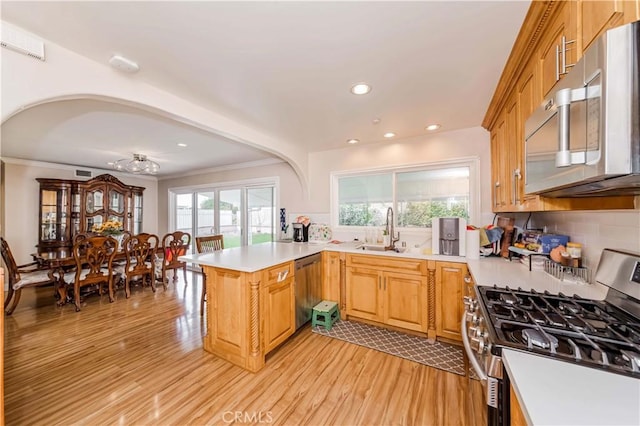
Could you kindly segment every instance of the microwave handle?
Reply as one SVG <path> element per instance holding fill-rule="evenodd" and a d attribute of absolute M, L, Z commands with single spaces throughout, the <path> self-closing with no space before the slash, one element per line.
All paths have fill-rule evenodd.
<path fill-rule="evenodd" d="M 558 150 L 556 154 L 555 164 L 557 168 L 566 167 L 576 164 L 584 164 L 587 160 L 584 152 L 571 153 L 570 148 L 570 114 L 571 102 L 581 101 L 586 98 L 584 88 L 574 89 L 567 88 L 558 91 L 555 96 L 555 102 L 557 106 L 558 116 Z"/>

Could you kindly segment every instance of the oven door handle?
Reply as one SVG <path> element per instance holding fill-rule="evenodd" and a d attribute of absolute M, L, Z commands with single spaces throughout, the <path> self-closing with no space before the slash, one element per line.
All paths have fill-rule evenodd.
<path fill-rule="evenodd" d="M 462 339 L 467 356 L 474 370 L 481 381 L 487 381 L 487 376 L 478 362 L 470 345 L 469 341 L 469 337 L 467 333 L 466 315 L 465 313 L 462 317 L 461 323 Z"/>

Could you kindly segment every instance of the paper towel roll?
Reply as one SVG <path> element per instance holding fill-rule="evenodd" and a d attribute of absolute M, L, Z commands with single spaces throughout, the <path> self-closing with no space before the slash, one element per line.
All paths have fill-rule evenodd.
<path fill-rule="evenodd" d="M 480 234 L 479 230 L 466 230 L 466 257 L 469 259 L 479 259 L 480 245 Z"/>

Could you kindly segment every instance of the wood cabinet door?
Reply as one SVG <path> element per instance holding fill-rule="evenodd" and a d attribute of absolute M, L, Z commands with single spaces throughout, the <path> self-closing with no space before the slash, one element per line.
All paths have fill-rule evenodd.
<path fill-rule="evenodd" d="M 346 299 L 347 315 L 379 322 L 383 320 L 382 309 L 383 304 L 382 295 L 383 291 L 382 286 L 382 274 L 377 270 L 354 267 L 346 267 L 346 288 L 347 292 Z"/>
<path fill-rule="evenodd" d="M 426 332 L 428 327 L 427 279 L 426 277 L 390 272 L 383 273 L 383 281 L 384 303 L 383 309 L 384 317 L 384 323 L 395 326 L 422 332 Z"/>
<path fill-rule="evenodd" d="M 464 311 L 463 298 L 466 285 L 463 279 L 468 275 L 466 264 L 449 262 L 436 262 L 436 331 L 438 336 L 454 340 L 461 341 L 461 319 Z"/>
<path fill-rule="evenodd" d="M 295 332 L 295 306 L 294 277 L 292 276 L 280 282 L 263 287 L 263 320 L 264 346 L 265 354 L 279 345 Z"/>
<path fill-rule="evenodd" d="M 521 178 L 520 171 L 520 165 L 522 156 L 521 139 L 522 132 L 520 128 L 519 112 L 518 107 L 518 97 L 515 91 L 506 106 L 505 111 L 505 137 L 503 150 L 505 151 L 505 162 L 502 166 L 504 176 L 505 186 L 504 191 L 506 208 L 510 211 L 516 211 L 521 200 L 518 190 Z"/>
<path fill-rule="evenodd" d="M 577 52 L 575 24 L 574 16 L 575 12 L 575 1 L 564 1 L 559 3 L 558 10 L 554 13 L 554 17 L 544 31 L 545 35 L 541 42 L 539 54 L 541 69 L 541 84 L 543 96 L 546 96 L 559 80 L 563 77 L 562 70 L 563 65 L 562 56 L 558 49 L 562 49 L 562 38 L 564 37 L 566 42 L 574 42 L 567 45 L 566 53 L 564 60 L 566 71 L 577 61 Z"/>
<path fill-rule="evenodd" d="M 492 210 L 495 212 L 505 211 L 506 204 L 505 197 L 505 167 L 507 155 L 505 142 L 506 134 L 506 127 L 504 114 L 502 114 L 497 123 L 492 133 L 491 140 L 492 181 Z"/>
<path fill-rule="evenodd" d="M 543 100 L 538 80 L 538 69 L 535 63 L 530 63 L 528 67 L 524 70 L 518 82 L 517 90 L 518 96 L 518 106 L 519 110 L 518 125 L 519 136 L 518 139 L 518 155 L 520 162 L 519 166 L 521 178 L 518 180 L 518 184 L 516 189 L 519 202 L 519 211 L 538 211 L 543 209 L 543 204 L 539 195 L 529 195 L 525 194 L 526 171 L 526 143 L 525 124 L 527 119 Z"/>
<path fill-rule="evenodd" d="M 581 25 L 582 51 L 586 50 L 597 37 L 607 30 L 623 23 L 623 1 L 619 0 L 600 0 L 596 1 L 590 0 L 588 1 L 584 0 L 580 2 L 581 12 L 580 16 L 582 17 Z"/>
<path fill-rule="evenodd" d="M 247 290 L 249 286 L 246 273 L 236 271 L 205 267 L 207 276 L 207 326 L 208 332 L 205 338 L 205 349 L 217 354 L 239 365 L 244 365 L 248 350 L 248 343 L 247 330 L 249 330 L 248 317 L 248 297 Z"/>
<path fill-rule="evenodd" d="M 323 260 L 322 299 L 330 301 L 340 302 L 340 291 L 341 269 L 340 259 L 341 255 L 340 252 L 324 251 L 322 253 Z"/>

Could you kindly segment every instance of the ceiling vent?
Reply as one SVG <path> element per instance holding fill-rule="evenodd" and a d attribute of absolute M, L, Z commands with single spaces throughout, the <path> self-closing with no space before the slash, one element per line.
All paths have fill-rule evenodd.
<path fill-rule="evenodd" d="M 4 23 L 3 23 L 1 32 L 0 45 L 7 48 L 26 55 L 43 61 L 45 60 L 44 43 L 40 40 L 33 37 L 8 26 Z"/>
<path fill-rule="evenodd" d="M 78 177 L 84 177 L 91 178 L 92 176 L 92 171 L 75 169 L 75 176 Z"/>

